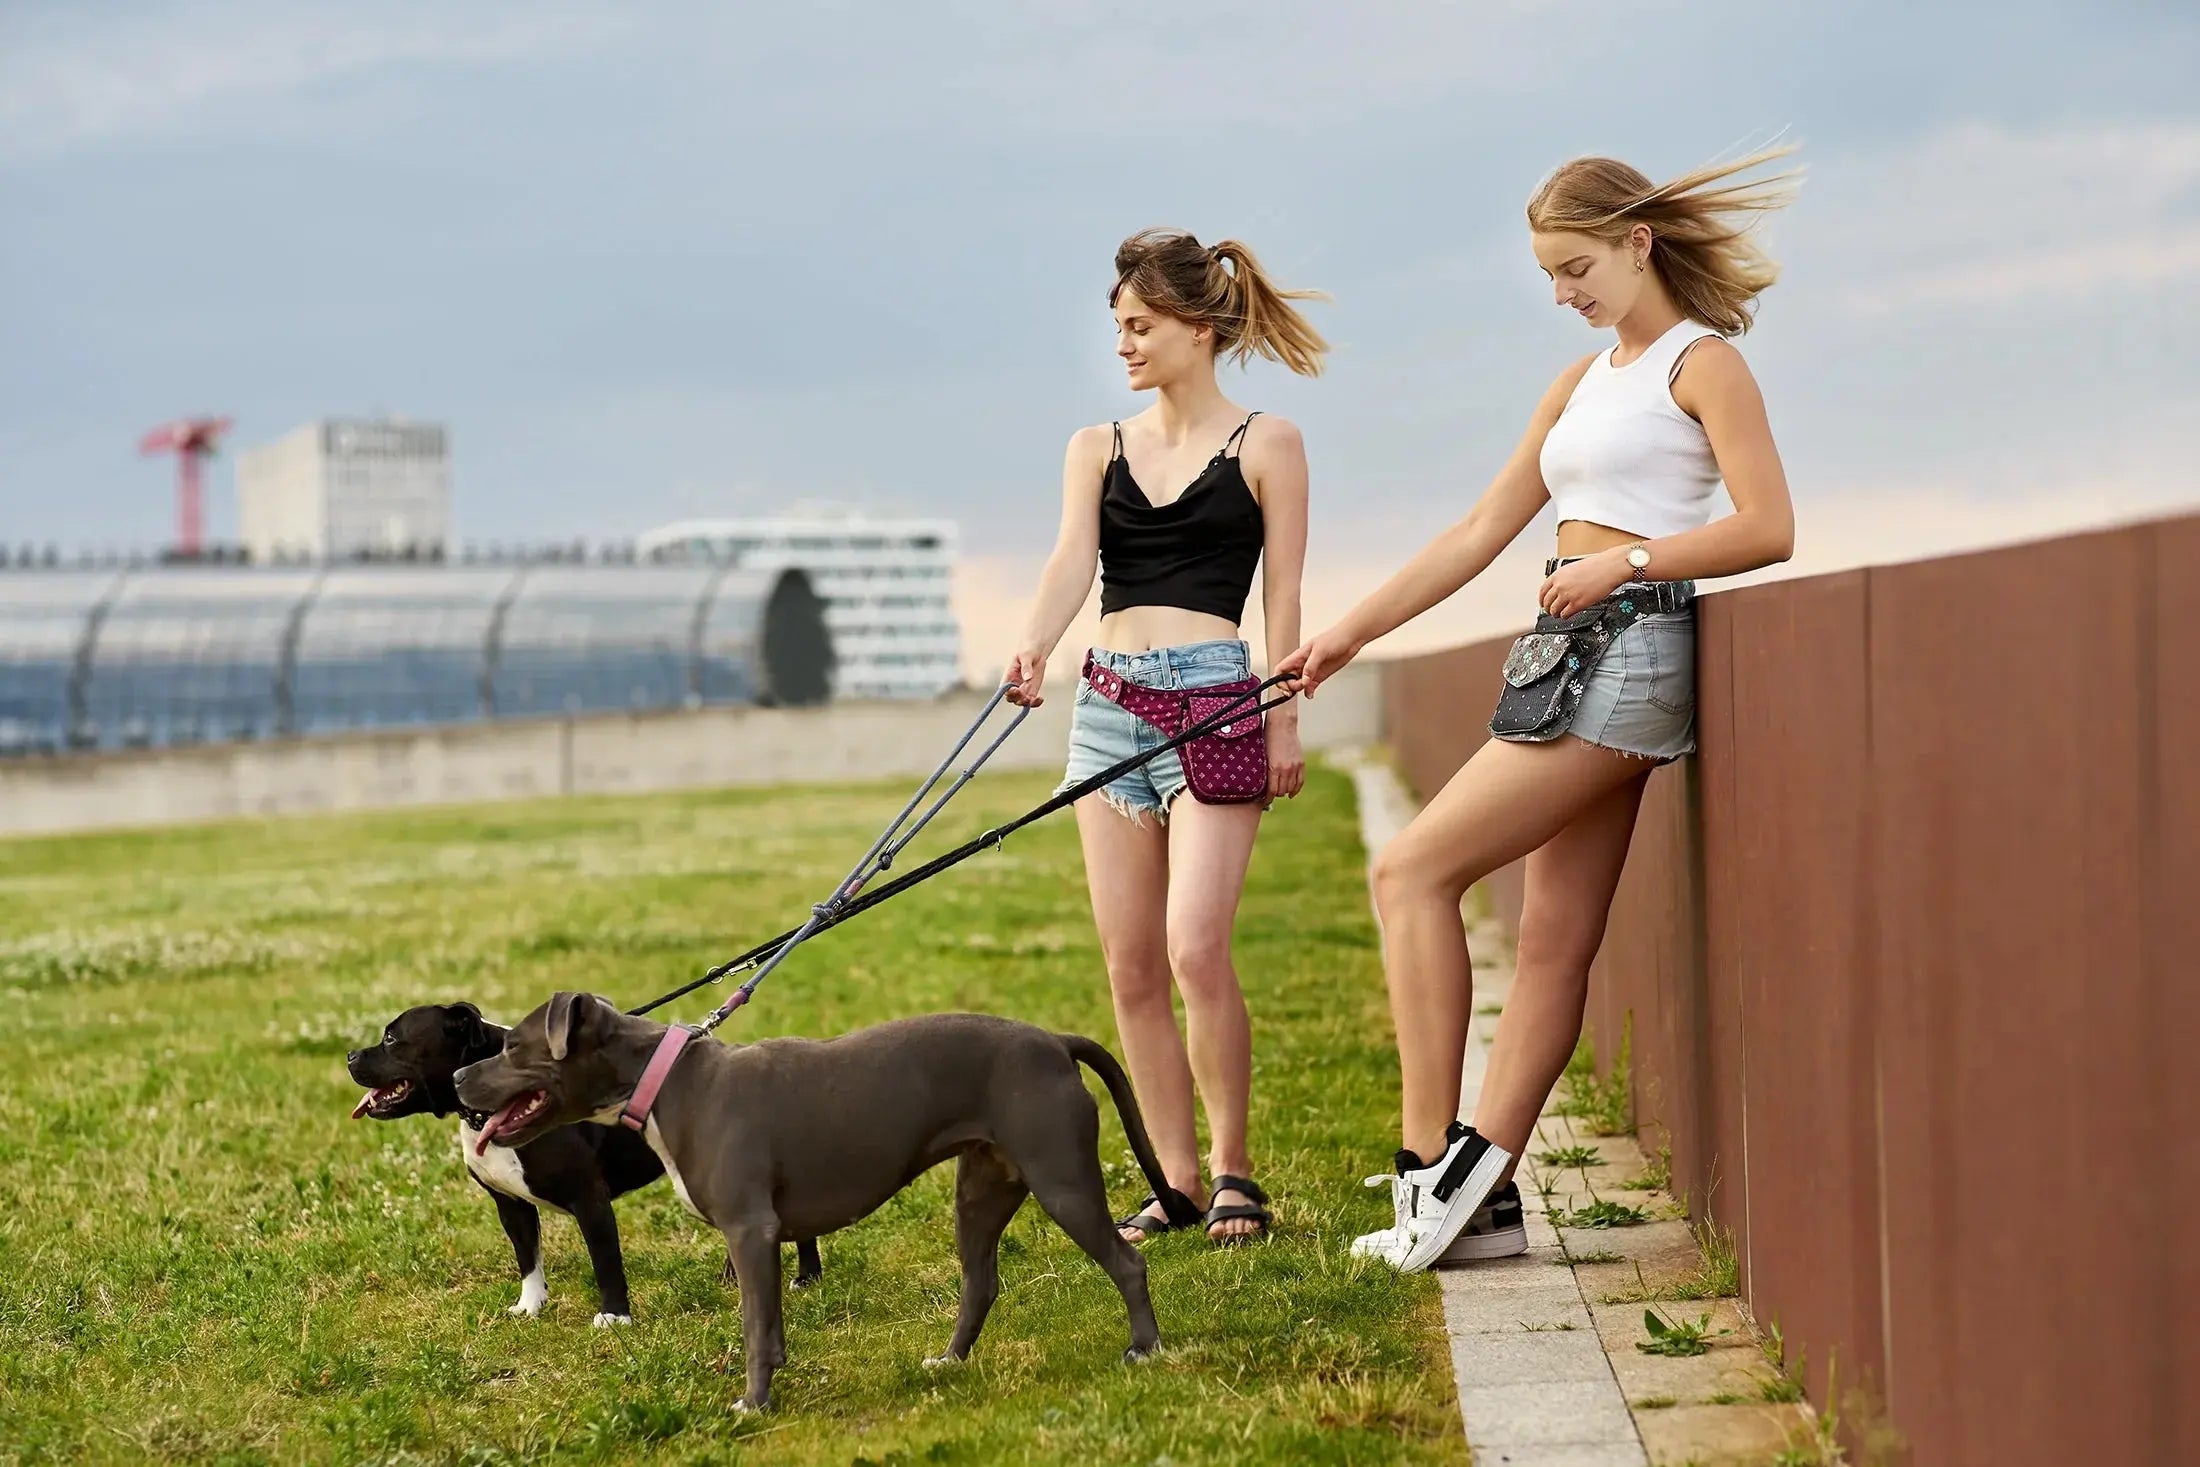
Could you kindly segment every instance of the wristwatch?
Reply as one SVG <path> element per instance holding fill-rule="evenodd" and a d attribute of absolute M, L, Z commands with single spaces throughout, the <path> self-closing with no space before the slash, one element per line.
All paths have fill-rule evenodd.
<path fill-rule="evenodd" d="M 1638 541 L 1628 548 L 1626 560 L 1631 569 L 1639 576 L 1648 571 L 1651 558 L 1647 543 Z"/>

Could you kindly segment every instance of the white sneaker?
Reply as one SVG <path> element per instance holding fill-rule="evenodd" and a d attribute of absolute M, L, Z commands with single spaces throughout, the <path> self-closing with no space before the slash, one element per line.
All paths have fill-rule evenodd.
<path fill-rule="evenodd" d="M 1420 1271 L 1449 1256 L 1457 1261 L 1498 1256 L 1525 1250 L 1525 1230 L 1520 1226 L 1515 1247 L 1511 1227 L 1499 1228 L 1494 1212 L 1487 1231 L 1461 1240 L 1513 1157 L 1469 1127 L 1453 1123 L 1443 1155 L 1427 1166 L 1411 1166 L 1421 1158 L 1401 1151 L 1397 1173 L 1367 1178 L 1365 1184 L 1393 1186 L 1394 1226 L 1357 1238 L 1351 1246 L 1353 1256 L 1378 1257 L 1405 1272 Z"/>
<path fill-rule="evenodd" d="M 1507 1183 L 1476 1209 L 1464 1230 L 1436 1260 L 1436 1266 L 1489 1260 L 1522 1255 L 1528 1250 L 1522 1205 L 1516 1183 Z M 1395 1216 L 1393 1227 L 1357 1237 L 1351 1246 L 1353 1256 L 1380 1257 L 1395 1264 L 1403 1255 L 1399 1238 L 1405 1223 Z M 1410 1189 L 1403 1186 L 1396 1174 L 1382 1174 L 1365 1179 L 1365 1186 L 1392 1185 L 1394 1192 L 1394 1211 L 1400 1207 Z M 1423 1225 L 1435 1225 L 1440 1215 L 1432 1206 Z"/>

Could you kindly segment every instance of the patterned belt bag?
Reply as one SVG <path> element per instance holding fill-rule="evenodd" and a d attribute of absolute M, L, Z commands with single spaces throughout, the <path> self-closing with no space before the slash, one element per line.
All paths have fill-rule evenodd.
<path fill-rule="evenodd" d="M 1657 583 L 1625 587 L 1603 602 L 1565 618 L 1540 614 L 1533 631 L 1516 639 L 1503 664 L 1504 685 L 1488 728 L 1494 736 L 1521 742 L 1551 742 L 1569 731 L 1589 677 L 1604 653 L 1626 629 L 1648 614 L 1678 610 L 1688 604 L 1690 588 L 1684 583 Z"/>
<path fill-rule="evenodd" d="M 1258 712 L 1260 681 L 1255 678 L 1193 689 L 1156 689 L 1132 682 L 1087 655 L 1082 677 L 1094 691 L 1170 737 L 1237 707 L 1245 712 L 1178 748 L 1189 791 L 1204 804 L 1235 804 L 1265 799 L 1268 792 L 1268 766 L 1262 718 Z"/>

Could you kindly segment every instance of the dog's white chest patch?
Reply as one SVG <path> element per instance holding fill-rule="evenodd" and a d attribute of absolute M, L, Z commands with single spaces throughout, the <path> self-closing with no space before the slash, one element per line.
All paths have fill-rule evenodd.
<path fill-rule="evenodd" d="M 704 1213 L 693 1201 L 661 1135 L 656 1119 L 652 1116 L 646 1119 L 643 1133 L 646 1141 L 665 1167 L 666 1174 L 682 1204 L 696 1217 L 708 1221 Z"/>
<path fill-rule="evenodd" d="M 517 1199 L 539 1204 L 541 1200 L 528 1190 L 522 1168 L 515 1151 L 509 1148 L 493 1144 L 482 1154 L 476 1155 L 475 1146 L 480 1133 L 461 1119 L 458 1134 L 458 1144 L 466 1170 L 496 1192 Z"/>

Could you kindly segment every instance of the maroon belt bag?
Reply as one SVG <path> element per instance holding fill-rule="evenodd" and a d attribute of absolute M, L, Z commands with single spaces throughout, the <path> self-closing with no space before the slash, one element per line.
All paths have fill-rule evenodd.
<path fill-rule="evenodd" d="M 1171 738 L 1214 717 L 1239 708 L 1244 712 L 1178 748 L 1189 791 L 1204 804 L 1234 804 L 1266 799 L 1269 781 L 1263 722 L 1258 710 L 1260 683 L 1254 678 L 1193 689 L 1154 689 L 1131 681 L 1087 655 L 1082 677 L 1093 690 Z"/>

